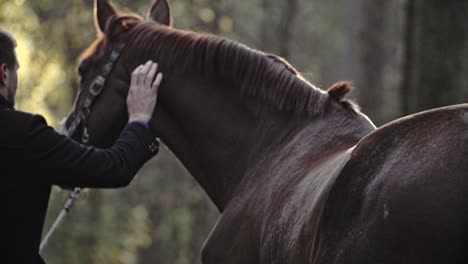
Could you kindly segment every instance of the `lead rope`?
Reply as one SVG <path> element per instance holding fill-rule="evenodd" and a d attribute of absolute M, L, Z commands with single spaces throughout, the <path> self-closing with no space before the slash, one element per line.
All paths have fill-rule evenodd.
<path fill-rule="evenodd" d="M 72 207 L 76 199 L 79 195 L 81 191 L 81 188 L 75 188 L 73 192 L 70 195 L 59 215 L 43 239 L 40 244 L 39 252 L 40 254 L 45 247 L 50 239 L 50 238 L 61 222 L 70 210 Z"/>
<path fill-rule="evenodd" d="M 81 188 L 76 187 L 74 190 L 69 196 L 62 209 L 47 233 L 42 240 L 40 244 L 39 251 L 40 254 L 47 245 L 52 235 L 58 227 L 67 214 L 68 214 L 72 207 L 76 199 L 79 195 L 81 191 Z M 65 124 L 65 119 L 61 121 L 62 125 L 62 128 L 60 132 L 62 134 L 66 136 L 70 136 L 70 131 L 66 129 Z M 73 131 L 75 131 L 75 127 L 72 127 Z M 79 122 L 74 122 L 77 123 Z"/>

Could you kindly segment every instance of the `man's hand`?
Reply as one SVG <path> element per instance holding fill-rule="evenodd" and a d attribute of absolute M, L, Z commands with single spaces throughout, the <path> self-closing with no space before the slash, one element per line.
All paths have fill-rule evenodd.
<path fill-rule="evenodd" d="M 163 76 L 160 72 L 156 76 L 158 65 L 152 61 L 148 61 L 147 63 L 138 67 L 133 71 L 127 99 L 127 106 L 129 118 L 129 122 L 136 121 L 142 121 L 147 123 L 152 117 L 156 103 L 158 90 Z"/>

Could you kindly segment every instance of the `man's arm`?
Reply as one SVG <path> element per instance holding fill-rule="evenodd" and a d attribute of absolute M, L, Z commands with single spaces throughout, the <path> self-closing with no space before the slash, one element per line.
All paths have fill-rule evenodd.
<path fill-rule="evenodd" d="M 40 177 L 46 177 L 51 184 L 68 186 L 85 187 L 114 188 L 127 186 L 144 163 L 150 158 L 157 153 L 157 141 L 151 130 L 140 123 L 134 122 L 127 125 L 114 145 L 108 149 L 101 149 L 85 146 L 55 132 L 53 128 L 49 127 L 41 116 L 33 116 L 26 143 L 28 155 L 32 160 L 31 162 L 41 170 Z"/>
<path fill-rule="evenodd" d="M 34 164 L 42 169 L 50 183 L 67 186 L 112 188 L 121 187 L 128 185 L 142 165 L 153 155 L 157 152 L 158 143 L 148 126 L 145 126 L 152 117 L 156 103 L 158 89 L 162 79 L 162 74 L 157 72 L 157 64 L 149 60 L 145 65 L 141 65 L 133 71 L 127 101 L 129 122 L 112 148 L 106 149 L 99 149 L 85 146 L 61 135 L 48 126 L 43 118 L 38 116 L 33 116 L 27 139 L 27 147 L 29 156 Z"/>

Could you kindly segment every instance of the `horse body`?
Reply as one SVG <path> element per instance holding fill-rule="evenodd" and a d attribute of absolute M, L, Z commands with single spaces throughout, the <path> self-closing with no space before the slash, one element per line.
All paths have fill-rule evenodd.
<path fill-rule="evenodd" d="M 468 257 L 465 246 L 467 241 L 468 201 L 466 194 L 468 190 L 468 104 L 433 110 L 397 120 L 372 132 L 351 149 L 339 151 L 310 164 L 311 170 L 308 174 L 299 176 L 295 182 L 290 176 L 294 174 L 286 170 L 265 175 L 268 180 L 261 180 L 249 188 L 249 193 L 240 194 L 232 207 L 224 212 L 205 246 L 204 253 L 204 263 L 408 263 L 465 263 Z M 292 168 L 307 167 L 295 163 Z"/>
<path fill-rule="evenodd" d="M 125 122 L 125 94 L 133 68 L 149 59 L 157 61 L 165 75 L 154 118 L 149 124 L 197 180 L 221 212 L 221 217 L 203 247 L 203 263 L 411 263 L 417 262 L 446 263 L 440 259 L 451 259 L 460 264 L 467 254 L 460 250 L 468 237 L 463 227 L 467 220 L 466 192 L 468 114 L 466 105 L 437 110 L 397 121 L 377 130 L 369 119 L 342 97 L 350 90 L 347 84 L 337 84 L 326 92 L 310 85 L 285 61 L 219 38 L 180 31 L 155 23 L 135 18 L 115 17 L 115 12 L 107 0 L 97 0 L 97 23 L 105 35 L 84 58 L 95 66 L 82 67 L 83 86 L 90 85 L 98 68 L 104 65 L 107 49 L 116 43 L 126 42 L 126 47 L 106 86 L 95 104 L 88 120 L 91 144 L 103 146 L 111 144 Z M 150 17 L 170 23 L 166 1 L 158 0 L 151 10 Z M 84 102 L 79 97 L 74 109 Z M 113 128 L 105 127 L 105 123 L 113 123 Z"/>
<path fill-rule="evenodd" d="M 323 223 L 320 232 L 320 244 L 317 263 L 465 263 L 468 259 L 466 248 L 468 235 L 466 225 L 468 218 L 467 196 L 468 186 L 467 174 L 468 170 L 468 103 L 429 111 L 397 120 L 377 130 L 364 138 L 356 147 L 350 159 L 344 167 L 331 191 L 324 214 Z"/>

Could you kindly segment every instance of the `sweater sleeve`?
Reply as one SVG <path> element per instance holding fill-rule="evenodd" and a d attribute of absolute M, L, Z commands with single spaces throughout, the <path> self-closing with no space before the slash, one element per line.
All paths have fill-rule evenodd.
<path fill-rule="evenodd" d="M 68 186 L 100 188 L 117 188 L 127 186 L 145 162 L 157 153 L 159 144 L 151 130 L 138 122 L 133 122 L 126 125 L 115 144 L 107 149 L 100 149 L 83 145 L 58 133 L 54 129 L 47 125 L 43 117 L 36 115 L 32 119 L 25 148 L 32 162 L 41 170 L 40 174 L 53 184 Z"/>

